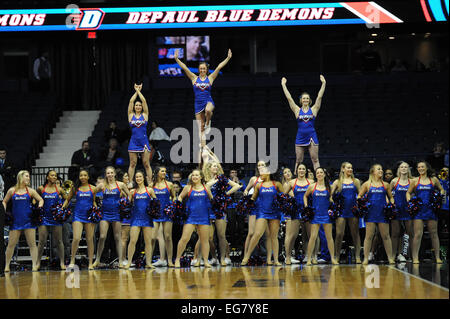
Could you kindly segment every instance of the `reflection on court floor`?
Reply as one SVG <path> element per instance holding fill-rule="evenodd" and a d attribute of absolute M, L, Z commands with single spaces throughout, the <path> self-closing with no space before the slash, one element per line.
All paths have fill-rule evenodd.
<path fill-rule="evenodd" d="M 407 270 L 385 265 L 342 265 L 338 266 L 326 265 L 308 267 L 302 266 L 267 267 L 215 267 L 210 269 L 198 268 L 175 269 L 171 268 L 144 270 L 99 270 L 91 271 L 83 270 L 78 272 L 50 271 L 9 273 L 0 279 L 0 299 L 18 298 L 93 299 L 216 299 L 311 299 L 340 298 L 358 299 L 362 298 L 377 299 L 449 299 L 449 290 L 440 283 L 445 280 L 448 286 L 448 271 L 444 271 L 446 278 L 441 278 L 441 270 L 448 270 L 448 265 L 440 265 L 432 264 L 434 274 L 431 281 L 420 278 L 419 265 L 411 265 Z"/>

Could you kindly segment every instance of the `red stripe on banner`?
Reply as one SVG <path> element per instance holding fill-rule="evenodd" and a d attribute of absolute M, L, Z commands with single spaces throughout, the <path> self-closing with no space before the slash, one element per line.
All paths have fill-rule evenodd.
<path fill-rule="evenodd" d="M 432 20 L 428 11 L 427 4 L 426 6 L 425 0 L 421 0 L 420 2 L 421 2 L 422 9 L 427 22 L 431 22 Z"/>
<path fill-rule="evenodd" d="M 370 3 L 368 2 L 345 2 L 345 4 L 353 9 L 363 16 L 367 17 L 372 23 L 397 23 L 399 22 L 395 20 L 382 11 L 381 11 Z"/>

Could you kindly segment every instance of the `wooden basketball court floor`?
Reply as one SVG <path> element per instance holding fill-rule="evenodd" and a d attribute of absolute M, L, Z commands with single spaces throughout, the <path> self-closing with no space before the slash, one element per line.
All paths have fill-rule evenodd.
<path fill-rule="evenodd" d="M 371 268 L 361 265 L 325 265 L 307 266 L 301 265 L 276 267 L 270 266 L 246 267 L 233 266 L 206 268 L 187 268 L 175 269 L 171 268 L 123 270 L 82 270 L 72 273 L 63 271 L 15 272 L 8 273 L 0 279 L 0 299 L 160 299 L 335 299 L 449 299 L 448 280 L 448 264 L 439 265 L 429 264 L 425 266 L 408 264 L 407 267 L 380 265 Z M 424 278 L 423 272 L 430 274 L 428 279 Z"/>

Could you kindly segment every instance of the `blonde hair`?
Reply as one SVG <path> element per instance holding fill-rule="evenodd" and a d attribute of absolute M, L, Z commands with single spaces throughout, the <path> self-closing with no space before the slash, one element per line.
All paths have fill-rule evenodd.
<path fill-rule="evenodd" d="M 382 168 L 381 164 L 373 164 L 370 169 L 369 174 L 369 180 L 368 180 L 371 185 L 374 180 L 373 178 L 373 174 L 374 172 L 376 167 L 379 166 Z M 380 180 L 383 181 L 382 177 Z"/>
<path fill-rule="evenodd" d="M 412 179 L 413 177 L 411 173 L 411 168 L 409 164 L 407 162 L 403 161 L 401 162 L 400 163 L 397 168 L 396 176 L 400 178 L 400 166 L 403 164 L 407 164 L 408 166 L 408 171 L 407 176 L 408 174 L 408 179 Z"/>
<path fill-rule="evenodd" d="M 20 187 L 23 182 L 24 175 L 27 173 L 29 174 L 30 173 L 26 170 L 21 170 L 17 175 L 17 181 L 15 187 L 16 189 L 20 188 Z"/>
<path fill-rule="evenodd" d="M 342 191 L 342 187 L 343 181 L 345 177 L 345 173 L 344 170 L 346 165 L 351 164 L 350 162 L 343 162 L 341 165 L 340 172 L 338 180 L 337 188 L 338 192 L 340 192 Z M 351 175 L 351 178 L 354 184 L 356 184 L 355 182 L 355 178 L 353 172 Z"/>
<path fill-rule="evenodd" d="M 221 175 L 225 173 L 224 172 L 220 163 L 216 162 L 207 162 L 203 167 L 202 172 L 204 180 L 207 182 L 213 179 L 213 175 L 211 172 L 211 168 L 213 164 L 216 164 L 218 166 L 218 170 L 217 175 Z"/>
<path fill-rule="evenodd" d="M 203 173 L 202 170 L 198 169 L 195 169 L 189 174 L 188 179 L 188 184 L 192 186 L 193 185 L 192 178 L 192 173 L 196 171 L 198 171 L 200 174 L 201 179 L 200 182 L 202 185 L 204 182 L 205 178 Z"/>

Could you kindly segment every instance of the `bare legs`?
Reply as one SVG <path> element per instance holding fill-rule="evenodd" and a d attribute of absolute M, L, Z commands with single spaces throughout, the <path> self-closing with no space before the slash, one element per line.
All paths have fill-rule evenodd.
<path fill-rule="evenodd" d="M 271 248 L 269 248 L 267 244 L 266 245 L 268 257 L 267 265 L 273 264 L 269 260 L 272 251 L 273 249 L 273 256 L 275 265 L 281 265 L 278 260 L 278 240 L 279 220 L 268 220 L 260 218 L 256 220 L 254 233 L 249 242 L 247 250 L 245 252 L 241 265 L 246 265 L 252 253 L 259 241 L 262 236 L 268 228 L 269 232 L 266 236 L 270 239 Z"/>
<path fill-rule="evenodd" d="M 335 251 L 335 257 L 339 262 L 339 258 L 342 245 L 342 241 L 345 231 L 346 221 L 348 221 L 353 242 L 355 249 L 356 263 L 361 263 L 360 256 L 360 250 L 361 246 L 359 232 L 359 226 L 357 218 L 338 218 L 336 221 L 336 228 Z"/>
<path fill-rule="evenodd" d="M 84 229 L 86 233 L 86 239 L 88 251 L 89 266 L 88 267 L 89 270 L 94 270 L 93 266 L 92 261 L 93 263 L 94 245 L 93 240 L 95 225 L 94 223 L 83 223 L 76 221 L 72 223 L 73 235 L 71 257 L 69 268 L 73 268 L 75 264 L 75 259 L 82 233 L 84 224 Z"/>
<path fill-rule="evenodd" d="M 37 264 L 37 268 L 40 269 L 40 262 L 42 257 L 45 244 L 47 241 L 48 233 L 48 227 L 52 230 L 53 241 L 54 239 L 57 246 L 58 256 L 60 260 L 60 267 L 62 271 L 66 269 L 64 262 L 64 245 L 62 239 L 62 226 L 45 226 L 39 226 L 38 230 L 39 236 L 38 251 Z"/>
<path fill-rule="evenodd" d="M 423 234 L 423 229 L 424 221 L 419 219 L 413 220 L 414 230 L 414 238 L 412 248 L 412 257 L 414 265 L 419 263 L 419 258 L 418 253 L 419 255 L 420 246 Z M 434 250 L 436 263 L 442 263 L 442 260 L 440 258 L 440 248 L 438 235 L 437 230 L 437 220 L 427 220 L 427 227 L 431 238 L 433 250 Z"/>
<path fill-rule="evenodd" d="M 286 220 L 286 226 L 285 247 L 285 254 L 286 258 L 285 262 L 288 266 L 289 265 L 291 264 L 291 253 L 296 237 L 298 236 L 300 224 L 300 220 L 296 219 L 293 220 Z"/>
<path fill-rule="evenodd" d="M 37 263 L 37 259 L 38 253 L 36 243 L 36 233 L 35 229 L 26 229 L 24 230 L 11 230 L 9 233 L 9 237 L 8 244 L 5 255 L 6 258 L 5 263 L 5 267 L 4 271 L 9 273 L 10 269 L 10 264 L 14 251 L 15 247 L 19 241 L 22 231 L 24 232 L 28 246 L 29 246 L 31 258 L 32 258 L 32 271 L 38 271 Z"/>
<path fill-rule="evenodd" d="M 142 153 L 142 160 L 146 175 L 148 185 L 151 185 L 152 177 L 152 170 L 150 164 L 150 151 L 147 150 Z M 137 160 L 138 156 L 136 152 L 129 152 L 130 164 L 129 162 L 128 174 L 130 182 L 131 183 L 132 183 L 134 176 L 137 163 Z"/>
<path fill-rule="evenodd" d="M 310 145 L 306 146 L 301 146 L 297 145 L 295 146 L 296 158 L 296 162 L 294 171 L 297 172 L 297 166 L 304 161 L 304 156 L 305 148 L 309 148 L 308 149 L 313 166 L 314 170 L 319 167 L 320 167 L 319 158 L 319 145 L 314 145 L 312 142 Z"/>
<path fill-rule="evenodd" d="M 183 227 L 183 232 L 181 237 L 178 243 L 176 260 L 175 261 L 175 267 L 178 268 L 180 267 L 180 259 L 185 249 L 187 244 L 190 239 L 195 227 L 197 227 L 197 232 L 200 238 L 202 256 L 204 260 L 204 267 L 211 267 L 207 259 L 209 251 L 209 225 L 199 225 L 185 224 Z"/>
<path fill-rule="evenodd" d="M 381 238 L 382 238 L 385 250 L 390 264 L 394 264 L 394 260 L 392 254 L 392 244 L 389 233 L 389 224 L 385 223 L 378 223 L 378 227 L 380 234 Z M 368 257 L 370 250 L 371 252 L 373 238 L 375 233 L 375 231 L 377 224 L 368 222 L 370 223 L 366 223 L 366 233 L 364 243 L 364 258 L 363 265 L 368 265 Z"/>
<path fill-rule="evenodd" d="M 317 239 L 320 226 L 320 224 L 311 224 L 310 236 L 308 244 L 308 250 L 307 254 L 308 256 L 306 265 L 310 265 L 312 264 L 311 259 L 312 259 L 313 251 L 316 245 L 316 241 Z M 334 247 L 334 243 L 332 235 L 332 224 L 323 224 L 329 252 L 330 252 L 332 265 L 333 264 L 338 264 L 337 260 L 335 259 L 334 252 L 335 251 Z"/>

